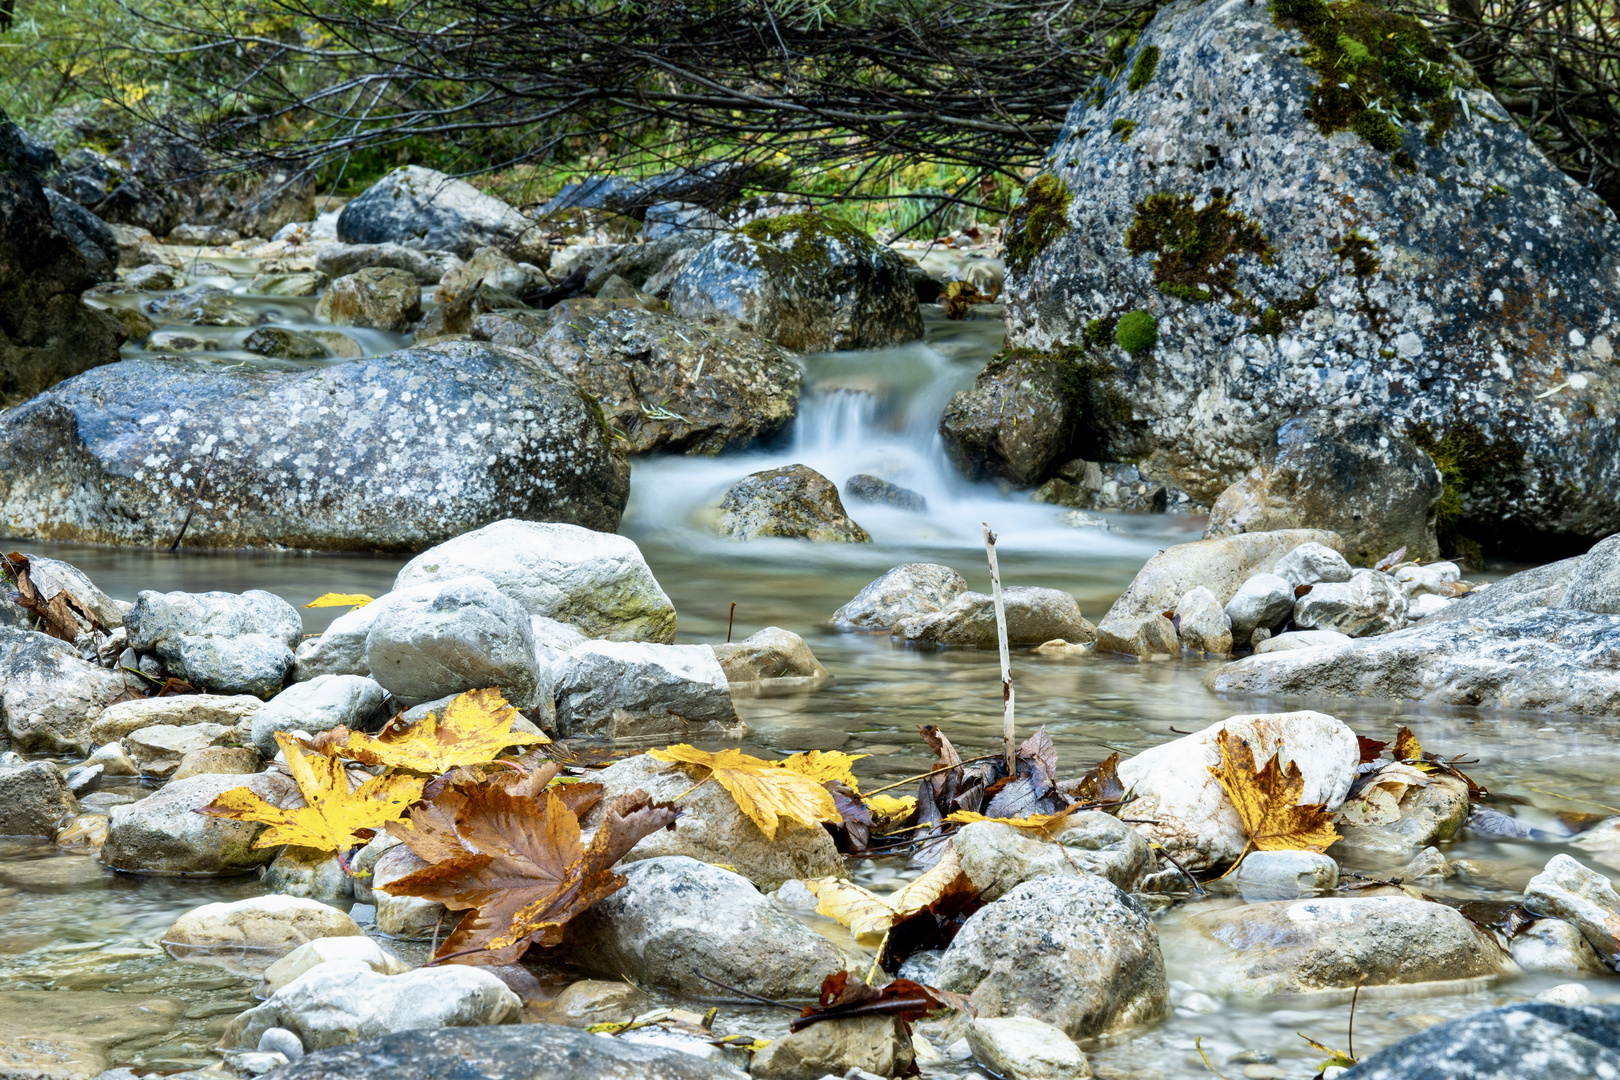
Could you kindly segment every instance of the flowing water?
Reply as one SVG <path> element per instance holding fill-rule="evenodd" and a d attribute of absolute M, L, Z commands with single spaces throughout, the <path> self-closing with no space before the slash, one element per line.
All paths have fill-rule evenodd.
<path fill-rule="evenodd" d="M 949 395 L 969 384 L 1001 339 L 1001 323 L 929 320 L 927 341 L 893 349 L 807 357 L 800 417 L 790 442 L 777 448 L 721 458 L 656 458 L 636 461 L 623 532 L 636 540 L 679 612 L 681 642 L 723 642 L 735 603 L 734 639 L 773 624 L 800 633 L 834 678 L 817 692 L 739 700 L 751 730 L 744 747 L 762 755 L 831 748 L 868 755 L 855 766 L 867 789 L 924 771 L 932 760 L 915 729 L 939 723 L 965 756 L 1000 747 L 1001 698 L 995 653 L 906 649 L 883 636 L 835 634 L 824 621 L 865 583 L 900 562 L 927 561 L 952 564 L 979 590 L 989 589 L 980 522 L 995 528 L 1004 583 L 1066 588 L 1095 621 L 1156 549 L 1199 536 L 1202 520 L 1175 516 L 1115 516 L 1115 532 L 1064 525 L 1061 510 L 956 477 L 945 461 L 934 426 Z M 106 1043 L 111 1059 L 169 1073 L 218 1061 L 208 1049 L 231 1015 L 252 1003 L 253 982 L 171 960 L 154 944 L 176 916 L 197 904 L 260 892 L 254 878 L 217 881 L 139 879 L 112 874 L 44 844 L 11 844 L 0 851 L 0 991 L 117 991 L 136 1001 L 157 995 L 180 1002 L 165 1030 L 120 1040 L 116 1030 L 74 1037 Z M 1604 813 L 1620 803 L 1620 747 L 1614 722 L 1346 700 L 1314 703 L 1365 735 L 1387 739 L 1404 723 L 1430 748 L 1478 759 L 1468 770 L 1487 789 L 1528 800 L 1503 809 L 1559 835 L 1558 812 Z M 1193 911 L 1239 902 L 1228 888 L 1212 884 L 1209 896 L 1163 909 L 1155 915 L 1178 1008 L 1171 1020 L 1092 1051 L 1092 1063 L 1144 1079 L 1210 1075 L 1195 1045 L 1229 1078 L 1246 1074 L 1226 1058 L 1245 1048 L 1273 1053 L 1286 1077 L 1311 1077 L 1321 1059 L 1295 1032 L 1344 1047 L 1350 1004 L 1337 998 L 1250 1002 L 1213 995 L 1201 942 L 1186 921 Z M 1012 661 L 1021 735 L 1044 723 L 1056 741 L 1065 775 L 1074 775 L 1116 749 L 1128 755 L 1236 713 L 1306 704 L 1221 700 L 1202 687 L 1206 661 L 1138 662 L 1121 658 L 1048 659 L 1023 652 Z M 73 561 L 113 596 L 131 600 L 140 589 L 269 589 L 298 606 L 325 591 L 384 593 L 403 559 L 279 553 L 180 553 L 22 543 L 19 547 Z M 872 545 L 815 545 L 785 539 L 742 544 L 717 539 L 706 526 L 724 489 L 748 472 L 798 462 L 838 481 L 865 471 L 919 491 L 929 502 L 923 514 L 852 503 L 849 512 L 874 536 Z M 1445 1018 L 1532 996 L 1561 979 L 1527 976 L 1435 996 L 1388 990 L 1360 997 L 1353 1042 L 1362 1055 Z M 1479 875 L 1433 888 L 1446 895 L 1511 900 L 1556 851 L 1592 856 L 1556 843 L 1466 838 L 1445 847 L 1448 857 L 1475 859 Z M 90 998 L 27 999 L 41 1037 L 69 1029 Z M 780 1034 L 786 1013 L 726 1007 L 720 1028 Z M 870 885 L 909 874 L 897 859 L 857 862 L 855 876 Z M 282 326 L 308 325 L 310 304 L 280 301 L 264 306 Z M 318 632 L 335 613 L 305 611 L 307 632 Z M 1346 866 L 1373 877 L 1397 866 Z M 829 935 L 848 942 L 839 927 L 811 917 Z M 929 1075 L 958 1075 L 966 1065 L 930 1068 Z M 380 338 L 363 342 L 371 352 L 398 344 Z"/>

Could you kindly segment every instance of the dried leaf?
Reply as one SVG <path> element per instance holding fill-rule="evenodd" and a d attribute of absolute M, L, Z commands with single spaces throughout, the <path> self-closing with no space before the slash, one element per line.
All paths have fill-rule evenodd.
<path fill-rule="evenodd" d="M 368 765 L 381 764 L 434 775 L 458 767 L 489 762 L 509 746 L 549 743 L 544 735 L 516 733 L 510 729 L 518 714 L 502 697 L 497 687 L 461 693 L 444 708 L 442 720 L 432 713 L 408 727 L 396 717 L 377 738 L 352 732 L 340 752 L 345 756 Z"/>
<path fill-rule="evenodd" d="M 28 557 L 18 551 L 0 558 L 0 566 L 17 588 L 11 599 L 42 621 L 49 635 L 72 643 L 83 632 L 101 628 L 101 624 L 86 604 L 49 576 L 33 568 Z"/>
<path fill-rule="evenodd" d="M 790 1023 L 790 1031 L 796 1032 L 819 1021 L 871 1015 L 896 1015 L 908 1024 L 930 1013 L 948 1008 L 971 1013 L 966 997 L 926 986 L 907 979 L 893 979 L 879 990 L 868 986 L 858 976 L 845 971 L 838 971 L 824 980 L 816 1006 L 807 1006 L 801 1015 Z"/>
<path fill-rule="evenodd" d="M 1049 814 L 1034 814 L 1022 817 L 992 817 L 968 811 L 956 811 L 949 815 L 946 820 L 966 824 L 984 821 L 997 822 L 1040 834 L 1048 837 L 1062 831 L 1068 824 L 1068 818 L 1083 807 L 1077 806 Z"/>
<path fill-rule="evenodd" d="M 341 606 L 357 609 L 372 603 L 374 598 L 364 594 L 326 593 L 303 606 L 309 608 L 337 607 Z"/>
<path fill-rule="evenodd" d="M 1357 1064 L 1356 1059 L 1352 1058 L 1346 1053 L 1334 1049 L 1298 1032 L 1295 1032 L 1312 1047 L 1318 1051 L 1327 1055 L 1328 1059 L 1318 1065 L 1318 1071 L 1334 1065 L 1344 1068 L 1352 1068 Z"/>
<path fill-rule="evenodd" d="M 883 935 L 897 924 L 932 907 L 947 895 L 960 890 L 964 884 L 972 888 L 953 848 L 948 850 L 932 869 L 887 897 L 881 897 L 849 881 L 831 878 L 807 881 L 806 886 L 818 900 L 817 913 L 833 919 L 850 928 L 857 938 Z"/>
<path fill-rule="evenodd" d="M 1389 744 L 1384 742 L 1357 735 L 1357 739 L 1360 753 L 1360 763 L 1365 764 L 1378 760 Z"/>
<path fill-rule="evenodd" d="M 865 851 L 868 846 L 873 823 L 871 812 L 860 799 L 858 794 L 839 781 L 833 780 L 823 785 L 832 796 L 841 818 L 841 825 L 831 828 L 840 853 L 853 854 Z"/>
<path fill-rule="evenodd" d="M 1420 768 L 1424 760 L 1421 744 L 1409 728 L 1403 726 L 1398 732 L 1395 739 L 1393 753 L 1396 760 L 1411 763 Z"/>
<path fill-rule="evenodd" d="M 1341 809 L 1341 820 L 1356 827 L 1391 824 L 1402 816 L 1398 805 L 1410 787 L 1428 787 L 1429 780 L 1425 774 L 1410 766 L 1400 762 L 1394 762 L 1370 775 L 1364 785 L 1360 783 Z"/>
<path fill-rule="evenodd" d="M 959 320 L 967 318 L 970 307 L 975 304 L 991 302 L 992 298 L 979 292 L 971 283 L 964 281 L 954 281 L 947 284 L 942 291 L 938 302 L 943 307 L 946 319 Z"/>
<path fill-rule="evenodd" d="M 1253 846 L 1260 850 L 1307 850 L 1322 852 L 1340 837 L 1333 825 L 1331 813 L 1321 804 L 1299 804 L 1305 782 L 1296 763 L 1290 762 L 1285 771 L 1276 753 L 1257 771 L 1252 750 L 1246 741 L 1230 730 L 1222 730 L 1219 742 L 1222 764 L 1208 769 L 1219 781 L 1236 808 Z"/>
<path fill-rule="evenodd" d="M 1126 798 L 1127 793 L 1118 775 L 1118 767 L 1122 756 L 1116 751 L 1083 777 L 1078 788 L 1078 795 L 1081 801 L 1093 805 L 1104 805 L 1118 803 Z"/>
<path fill-rule="evenodd" d="M 730 793 L 743 813 L 751 819 L 769 839 L 775 839 L 782 817 L 812 827 L 822 822 L 838 823 L 842 820 L 831 794 L 818 783 L 795 771 L 779 767 L 778 763 L 750 756 L 731 748 L 714 755 L 686 744 L 676 744 L 665 749 L 648 751 L 648 755 L 658 760 L 696 767 L 703 770 Z"/>
<path fill-rule="evenodd" d="M 422 858 L 426 850 L 446 857 L 387 886 L 390 895 L 410 895 L 441 903 L 453 910 L 471 910 L 440 949 L 436 959 L 474 964 L 514 963 L 532 943 L 559 944 L 565 923 L 626 883 L 624 877 L 613 873 L 610 867 L 643 837 L 675 820 L 675 808 L 653 806 L 643 791 L 625 796 L 611 804 L 589 847 L 581 845 L 578 818 L 553 788 L 532 799 L 489 785 L 466 790 L 453 788 L 440 798 L 447 805 L 431 814 L 413 814 L 411 836 L 395 831 Z M 453 827 L 447 834 L 444 811 L 456 807 Z"/>
<path fill-rule="evenodd" d="M 1391 570 L 1405 558 L 1408 548 L 1404 546 L 1386 555 L 1373 566 L 1373 570 L 1384 571 Z"/>
<path fill-rule="evenodd" d="M 919 801 L 913 796 L 896 797 L 884 794 L 879 794 L 865 798 L 865 802 L 872 815 L 875 827 L 891 827 L 904 824 L 915 814 Z"/>
<path fill-rule="evenodd" d="M 839 781 L 858 794 L 858 781 L 850 770 L 853 762 L 870 755 L 850 755 L 837 751 L 820 752 L 815 750 L 792 755 L 780 762 L 780 766 L 805 776 L 817 783 L 825 783 L 829 781 Z"/>
<path fill-rule="evenodd" d="M 1055 745 L 1043 725 L 1018 748 L 1016 759 L 1021 775 L 1028 771 L 1035 797 L 1044 797 L 1056 788 L 1058 764 Z"/>
<path fill-rule="evenodd" d="M 275 737 L 285 756 L 287 766 L 307 805 L 285 809 L 271 805 L 247 786 L 228 790 L 197 812 L 237 820 L 263 822 L 272 826 L 255 841 L 257 849 L 287 844 L 327 851 L 344 851 L 369 838 L 370 832 L 398 819 L 421 794 L 423 782 L 420 778 L 394 775 L 373 778 L 351 791 L 344 764 L 333 756 L 306 754 L 288 734 L 277 732 Z"/>

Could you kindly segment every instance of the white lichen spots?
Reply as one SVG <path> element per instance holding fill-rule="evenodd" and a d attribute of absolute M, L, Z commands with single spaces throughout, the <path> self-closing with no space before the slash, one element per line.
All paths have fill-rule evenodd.
<path fill-rule="evenodd" d="M 1398 354 L 1408 360 L 1415 359 L 1423 354 L 1424 346 L 1422 340 L 1413 331 L 1406 331 L 1396 337 L 1395 342 L 1395 347 Z"/>
<path fill-rule="evenodd" d="M 1505 298 L 1500 288 L 1493 288 L 1489 297 L 1490 301 L 1500 306 L 1505 302 Z"/>
<path fill-rule="evenodd" d="M 1589 383 L 1588 376 L 1583 373 L 1576 372 L 1569 375 L 1567 379 L 1567 383 L 1570 389 L 1578 391 L 1586 389 Z"/>
<path fill-rule="evenodd" d="M 1573 329 L 1569 331 L 1568 337 L 1570 344 L 1578 348 L 1586 346 L 1586 339 L 1583 333 L 1577 329 Z"/>

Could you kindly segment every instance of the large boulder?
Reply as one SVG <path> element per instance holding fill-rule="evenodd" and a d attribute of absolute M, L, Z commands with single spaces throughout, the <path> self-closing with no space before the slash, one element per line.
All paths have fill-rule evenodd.
<path fill-rule="evenodd" d="M 266 801 L 276 805 L 295 796 L 298 788 L 286 774 L 265 772 L 246 777 L 226 774 L 205 774 L 174 782 L 136 802 L 112 807 L 110 828 L 100 856 L 106 866 L 126 872 L 157 875 L 210 876 L 241 874 L 270 863 L 279 849 L 252 846 L 267 825 L 199 814 L 195 812 L 229 790 L 244 786 Z"/>
<path fill-rule="evenodd" d="M 303 625 L 297 611 L 284 600 L 266 591 L 190 593 L 145 591 L 138 594 L 137 601 L 124 618 L 130 648 L 155 654 L 169 672 L 212 692 L 224 695 L 250 694 L 266 699 L 281 690 L 293 664 L 292 648 L 299 643 Z"/>
<path fill-rule="evenodd" d="M 119 348 L 126 336 L 117 318 L 84 305 L 79 295 L 99 279 L 72 238 L 56 227 L 51 204 L 33 177 L 0 161 L 0 295 L 6 298 L 0 306 L 0 408 L 22 403 L 61 380 L 119 359 Z"/>
<path fill-rule="evenodd" d="M 1196 914 L 1191 921 L 1208 939 L 1197 969 L 1212 989 L 1258 997 L 1377 986 L 1464 981 L 1517 973 L 1509 954 L 1453 907 L 1400 895 L 1384 895 L 1266 902 Z"/>
<path fill-rule="evenodd" d="M 924 326 L 905 260 L 852 226 L 814 214 L 802 213 L 761 219 L 705 245 L 684 265 L 670 289 L 670 310 L 678 318 L 738 323 L 785 347 L 801 351 L 826 351 L 881 347 L 921 338 Z"/>
<path fill-rule="evenodd" d="M 119 249 L 117 239 L 110 227 L 90 211 L 48 187 L 43 192 L 51 208 L 52 220 L 57 230 L 70 240 L 83 258 L 87 272 L 97 283 L 115 279 L 119 261 Z"/>
<path fill-rule="evenodd" d="M 1370 566 L 1391 552 L 1404 547 L 1410 560 L 1432 560 L 1439 555 L 1434 523 L 1445 485 L 1433 459 L 1400 432 L 1354 419 L 1337 428 L 1298 418 L 1283 425 L 1277 434 L 1275 452 L 1220 494 L 1212 508 L 1206 536 L 1300 528 L 1330 529 L 1345 539 L 1345 553 L 1354 564 Z"/>
<path fill-rule="evenodd" d="M 1208 502 L 1268 457 L 1280 424 L 1302 417 L 1326 430 L 1342 419 L 1376 423 L 1411 440 L 1435 460 L 1448 485 L 1440 524 L 1507 548 L 1554 533 L 1596 539 L 1620 526 L 1620 470 L 1614 470 L 1616 371 L 1608 319 L 1620 298 L 1620 225 L 1595 193 L 1553 167 L 1453 52 L 1418 21 L 1370 3 L 1342 13 L 1315 2 L 1204 5 L 1183 0 L 1160 8 L 1108 81 L 1076 103 L 1008 230 L 1008 340 L 1015 346 L 1049 351 L 1081 346 L 1116 372 L 1106 381 L 1122 411 L 1096 434 L 1110 448 L 1164 469 L 1199 502 Z M 1127 319 L 1142 323 L 1142 334 L 1126 335 Z"/>
<path fill-rule="evenodd" d="M 635 861 L 621 868 L 628 883 L 575 918 L 569 926 L 568 959 L 588 972 L 685 993 L 703 993 L 711 984 L 698 977 L 696 971 L 749 993 L 776 998 L 816 997 L 824 978 L 846 968 L 846 959 L 832 943 L 764 896 L 746 878 L 722 868 L 679 856 Z"/>
<path fill-rule="evenodd" d="M 835 483 L 806 466 L 797 464 L 750 474 L 727 490 L 721 501 L 717 527 L 722 536 L 743 540 L 777 537 L 805 538 L 817 542 L 871 543 L 871 536 L 846 514 Z"/>
<path fill-rule="evenodd" d="M 0 416 L 0 528 L 14 536 L 128 544 L 171 543 L 189 517 L 183 540 L 199 547 L 281 546 L 341 550 L 413 550 L 509 516 L 540 518 L 615 529 L 628 494 L 628 468 L 595 409 L 562 374 L 530 357 L 482 343 L 455 342 L 297 371 L 250 370 L 176 358 L 133 360 L 88 372 Z"/>
<path fill-rule="evenodd" d="M 37 761 L 22 765 L 0 767 L 0 836 L 53 837 L 63 820 L 78 810 L 78 804 L 57 768 L 49 762 Z"/>
<path fill-rule="evenodd" d="M 421 553 L 405 565 L 395 578 L 395 590 L 467 575 L 482 576 L 531 615 L 569 624 L 590 637 L 618 641 L 649 641 L 668 644 L 674 641 L 677 614 L 635 543 L 628 538 L 564 523 L 508 519 L 459 535 Z"/>
<path fill-rule="evenodd" d="M 127 693 L 124 676 L 82 659 L 74 645 L 35 631 L 0 627 L 0 716 L 15 748 L 22 751 L 55 753 L 88 752 L 93 742 L 89 731 L 103 709 Z"/>
<path fill-rule="evenodd" d="M 837 610 L 830 619 L 830 625 L 836 629 L 850 631 L 889 631 L 906 619 L 937 613 L 967 590 L 966 580 L 955 570 L 944 565 L 911 563 L 897 566 L 863 587 L 857 595 Z"/>
<path fill-rule="evenodd" d="M 1620 1006 L 1611 1004 L 1576 1007 L 1538 1002 L 1515 1004 L 1440 1023 L 1365 1058 L 1357 1067 L 1341 1074 L 1342 1080 L 1562 1080 L 1566 1078 L 1620 1075 Z"/>
<path fill-rule="evenodd" d="M 625 738 L 654 738 L 683 742 L 708 736 L 739 737 L 747 730 L 735 711 L 727 676 L 710 645 L 667 645 L 639 642 L 591 641 L 572 650 L 559 659 L 551 669 L 558 730 L 564 737 Z"/>
<path fill-rule="evenodd" d="M 1102 1037 L 1152 1023 L 1170 1014 L 1169 990 L 1155 926 L 1135 900 L 1101 877 L 1051 875 L 1021 884 L 969 917 L 941 958 L 936 981 L 939 987 L 968 995 L 978 1017 L 1028 1016 L 1057 1026 L 1073 1039 Z"/>
<path fill-rule="evenodd" d="M 1003 609 L 1008 640 L 1010 645 L 1036 645 L 1059 639 L 1076 644 L 1088 644 L 1096 638 L 1095 629 L 1084 618 L 1073 596 L 1061 590 L 1027 586 L 1010 586 L 1002 589 Z M 993 595 L 968 591 L 958 595 L 939 612 L 903 619 L 891 631 L 896 640 L 978 648 L 997 648 L 998 632 Z"/>
<path fill-rule="evenodd" d="M 425 251 L 449 251 L 463 259 L 470 259 L 480 247 L 496 247 L 510 254 L 527 256 L 531 248 L 545 249 L 543 236 L 532 221 L 501 200 L 485 194 L 466 182 L 425 167 L 411 165 L 390 172 L 345 206 L 337 221 L 337 239 L 346 244 L 376 244 L 395 243 Z"/>
<path fill-rule="evenodd" d="M 1620 715 L 1620 675 L 1612 667 L 1613 643 L 1620 630 L 1620 616 L 1541 608 L 1474 620 L 1433 618 L 1394 633 L 1293 650 L 1263 653 L 1220 668 L 1206 676 L 1206 684 L 1217 693 L 1254 696 L 1369 697 L 1426 701 L 1442 704 L 1607 716 Z"/>
<path fill-rule="evenodd" d="M 802 371 L 786 351 L 759 336 L 737 328 L 695 325 L 636 307 L 558 322 L 532 349 L 593 396 L 626 439 L 631 453 L 670 452 L 710 454 L 749 448 L 784 434 L 795 418 Z"/>

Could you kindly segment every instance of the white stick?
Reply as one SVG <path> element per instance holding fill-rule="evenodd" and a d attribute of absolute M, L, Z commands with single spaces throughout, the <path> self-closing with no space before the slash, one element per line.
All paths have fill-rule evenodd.
<path fill-rule="evenodd" d="M 993 601 L 996 618 L 1004 700 L 1004 750 L 1008 776 L 1017 776 L 1014 743 L 1014 691 L 1011 676 L 1008 637 L 995 545 L 997 538 L 986 522 L 982 522 L 991 578 Z"/>

